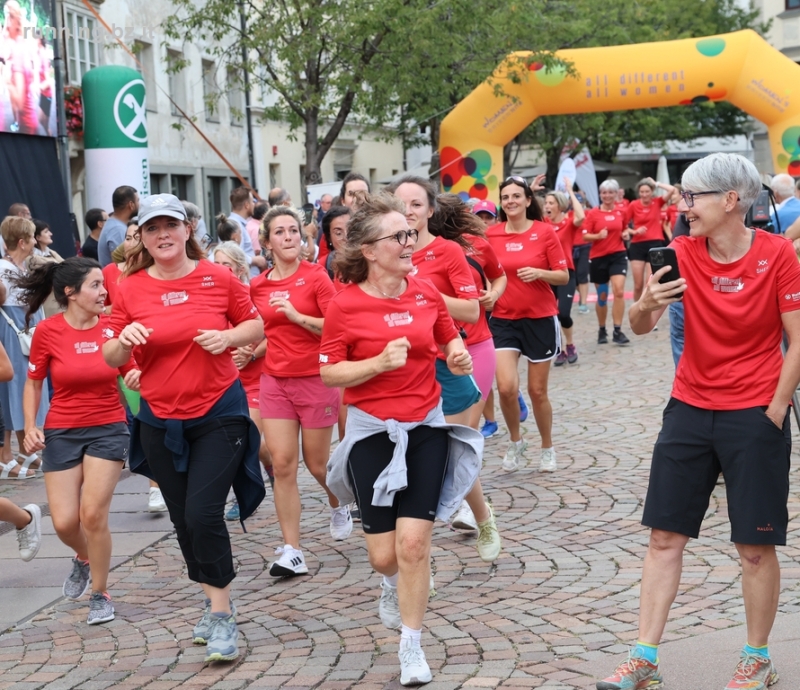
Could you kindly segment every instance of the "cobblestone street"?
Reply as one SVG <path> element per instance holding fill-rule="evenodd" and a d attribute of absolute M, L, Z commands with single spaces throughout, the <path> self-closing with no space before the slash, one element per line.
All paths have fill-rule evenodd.
<path fill-rule="evenodd" d="M 657 333 L 632 339 L 631 347 L 595 346 L 596 316 L 574 314 L 580 362 L 552 369 L 550 381 L 558 472 L 538 473 L 538 437 L 532 414 L 524 425 L 530 466 L 508 475 L 499 468 L 507 439 L 504 428 L 487 443 L 482 484 L 495 510 L 503 542 L 503 555 L 491 566 L 478 559 L 473 537 L 436 523 L 433 546 L 436 592 L 425 619 L 423 646 L 434 674 L 431 690 L 466 687 L 576 689 L 594 688 L 595 674 L 609 674 L 636 636 L 639 581 L 647 534 L 639 525 L 652 448 L 674 376 L 666 318 Z M 146 502 L 144 480 L 132 477 L 116 500 L 120 517 L 112 522 L 115 539 L 114 558 L 109 587 L 118 614 L 113 623 L 86 626 L 87 601 L 56 600 L 0 636 L 0 689 L 203 688 L 301 688 L 374 690 L 399 687 L 397 652 L 399 635 L 384 629 L 378 617 L 379 578 L 369 565 L 359 524 L 346 542 L 331 542 L 326 504 L 308 471 L 301 472 L 303 547 L 310 575 L 289 580 L 275 580 L 266 573 L 275 548 L 282 544 L 270 493 L 243 533 L 238 523 L 231 528 L 239 573 L 233 584 L 242 653 L 237 663 L 203 665 L 204 648 L 192 646 L 191 631 L 202 610 L 199 588 L 187 579 L 176 541 L 165 518 L 139 515 Z M 684 562 L 684 576 L 663 642 L 716 634 L 744 621 L 738 562 L 729 535 L 724 486 L 716 486 L 700 539 L 690 542 Z M 42 556 L 57 563 L 57 586 L 69 570 L 68 553 L 55 536 L 46 536 L 39 557 L 29 565 L 18 562 L 13 532 L 0 536 L 0 585 L 16 587 Z M 795 483 L 790 494 L 790 546 L 779 550 L 783 571 L 779 621 L 799 612 L 800 551 L 797 536 L 800 494 Z M 709 674 L 717 690 L 729 679 L 745 632 L 737 631 L 722 665 Z M 0 492 L 16 501 L 33 483 L 6 481 Z M 682 664 L 679 654 L 661 653 L 669 690 L 670 669 Z M 126 529 L 125 519 L 158 520 L 158 528 Z M 784 670 L 780 689 L 800 688 L 800 676 Z M 775 663 L 800 668 L 789 652 Z M 700 683 L 680 690 L 705 690 Z M 126 548 L 128 536 L 141 540 Z M 45 533 L 54 534 L 48 517 Z"/>

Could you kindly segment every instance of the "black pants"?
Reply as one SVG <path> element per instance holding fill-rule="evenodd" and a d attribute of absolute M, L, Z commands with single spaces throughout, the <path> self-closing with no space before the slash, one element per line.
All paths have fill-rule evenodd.
<path fill-rule="evenodd" d="M 558 319 L 561 326 L 566 329 L 572 328 L 574 323 L 571 317 L 571 310 L 576 287 L 576 273 L 574 269 L 569 269 L 569 279 L 566 285 L 551 286 L 556 297 L 558 305 Z"/>
<path fill-rule="evenodd" d="M 392 507 L 377 507 L 372 505 L 374 483 L 383 470 L 389 465 L 395 446 L 387 432 L 378 433 L 354 444 L 349 457 L 348 468 L 361 516 L 363 531 L 369 535 L 395 531 L 397 518 L 414 518 L 434 522 L 447 464 L 449 441 L 447 430 L 422 425 L 408 432 L 408 446 L 406 454 L 407 476 L 407 488 L 395 494 Z"/>
<path fill-rule="evenodd" d="M 213 419 L 204 424 L 186 430 L 185 437 L 191 447 L 187 473 L 180 473 L 175 470 L 172 452 L 164 446 L 165 430 L 142 423 L 140 437 L 149 465 L 164 497 L 191 580 L 220 588 L 226 587 L 235 577 L 230 539 L 224 519 L 224 509 L 227 496 L 244 455 L 248 430 L 247 420 L 238 417 Z"/>

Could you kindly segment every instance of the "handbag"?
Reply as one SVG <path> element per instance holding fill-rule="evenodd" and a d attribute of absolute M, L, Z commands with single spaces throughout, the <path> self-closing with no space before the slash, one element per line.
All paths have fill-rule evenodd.
<path fill-rule="evenodd" d="M 0 308 L 0 311 L 9 325 L 17 335 L 21 351 L 24 357 L 29 357 L 30 353 L 32 340 L 35 327 L 23 330 L 19 330 L 13 320 L 7 314 L 4 309 Z"/>

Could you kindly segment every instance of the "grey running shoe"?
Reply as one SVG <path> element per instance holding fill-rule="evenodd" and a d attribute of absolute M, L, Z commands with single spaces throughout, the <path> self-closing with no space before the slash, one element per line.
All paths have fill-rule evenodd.
<path fill-rule="evenodd" d="M 399 629 L 402 624 L 400 615 L 397 588 L 393 587 L 382 581 L 381 584 L 382 591 L 379 602 L 379 614 L 381 621 L 387 629 Z"/>
<path fill-rule="evenodd" d="M 239 656 L 238 643 L 239 634 L 234 615 L 223 617 L 212 614 L 213 621 L 210 634 L 207 641 L 207 649 L 205 662 L 218 661 L 230 661 L 235 659 Z"/>
<path fill-rule="evenodd" d="M 110 597 L 107 593 L 97 592 L 92 592 L 89 603 L 90 608 L 87 620 L 88 625 L 94 625 L 111 621 L 115 619 L 115 611 Z"/>
<path fill-rule="evenodd" d="M 194 627 L 193 632 L 193 644 L 204 645 L 208 642 L 215 617 L 211 614 L 211 603 L 210 599 L 205 599 L 205 608 L 202 617 Z M 236 610 L 235 605 L 231 602 L 230 604 L 232 617 L 236 615 Z"/>
<path fill-rule="evenodd" d="M 424 652 L 420 646 L 401 641 L 400 648 L 398 654 L 401 667 L 401 675 L 400 682 L 402 686 L 420 685 L 428 683 L 432 680 L 432 675 L 425 656 Z"/>
<path fill-rule="evenodd" d="M 90 568 L 89 563 L 80 561 L 77 556 L 72 559 L 72 569 L 70 574 L 65 581 L 62 589 L 63 595 L 67 598 L 74 600 L 80 599 L 88 590 L 91 581 Z"/>
<path fill-rule="evenodd" d="M 37 554 L 39 550 L 41 542 L 41 511 L 38 505 L 34 504 L 30 504 L 23 507 L 31 516 L 31 521 L 24 527 L 16 532 L 20 556 L 23 561 L 31 561 Z"/>

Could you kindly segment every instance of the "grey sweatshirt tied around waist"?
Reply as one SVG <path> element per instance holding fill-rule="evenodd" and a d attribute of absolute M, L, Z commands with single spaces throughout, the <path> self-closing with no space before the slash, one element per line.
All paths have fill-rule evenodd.
<path fill-rule="evenodd" d="M 354 406 L 349 406 L 344 438 L 335 450 L 327 465 L 327 486 L 342 504 L 352 503 L 355 499 L 348 471 L 348 461 L 351 450 L 357 442 L 382 432 L 388 432 L 390 440 L 395 443 L 392 459 L 373 485 L 374 490 L 372 504 L 377 507 L 388 507 L 392 505 L 396 493 L 407 488 L 406 452 L 408 445 L 408 432 L 421 425 L 447 429 L 449 437 L 447 466 L 435 518 L 448 522 L 478 478 L 481 469 L 484 438 L 477 430 L 465 426 L 446 423 L 440 402 L 421 422 L 400 422 L 394 419 L 382 420 L 371 415 Z"/>

